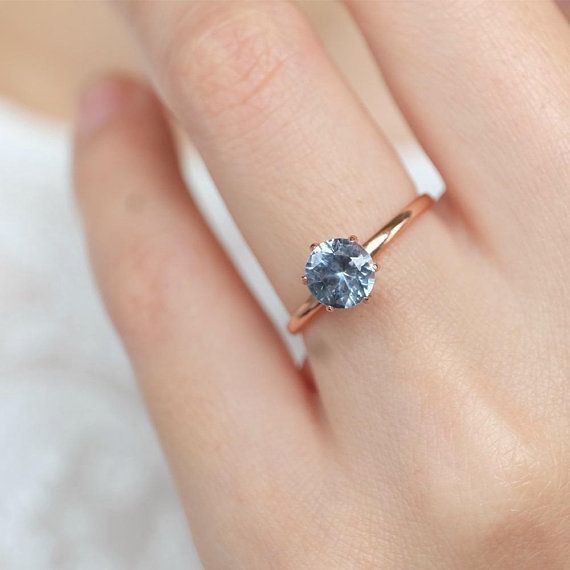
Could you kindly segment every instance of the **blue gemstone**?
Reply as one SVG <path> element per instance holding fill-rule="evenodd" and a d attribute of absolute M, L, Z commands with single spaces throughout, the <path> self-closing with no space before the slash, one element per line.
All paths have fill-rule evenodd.
<path fill-rule="evenodd" d="M 375 269 L 373 260 L 363 247 L 354 241 L 343 238 L 336 238 L 322 242 L 314 248 L 308 258 L 305 268 L 305 274 L 309 290 L 320 303 L 331 307 L 344 309 L 353 307 L 357 305 L 370 295 L 375 281 Z"/>

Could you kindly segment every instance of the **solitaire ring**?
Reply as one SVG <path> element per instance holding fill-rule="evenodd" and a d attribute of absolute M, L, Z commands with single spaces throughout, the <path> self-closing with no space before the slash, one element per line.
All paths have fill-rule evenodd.
<path fill-rule="evenodd" d="M 429 195 L 420 195 L 401 212 L 364 243 L 359 243 L 358 238 L 353 235 L 347 238 L 334 238 L 311 245 L 311 251 L 307 260 L 302 280 L 307 286 L 311 295 L 291 317 L 288 326 L 290 333 L 298 333 L 320 310 L 350 309 L 369 300 L 376 280 L 376 273 L 380 268 L 374 260 L 379 253 L 417 217 L 433 205 L 434 201 Z"/>

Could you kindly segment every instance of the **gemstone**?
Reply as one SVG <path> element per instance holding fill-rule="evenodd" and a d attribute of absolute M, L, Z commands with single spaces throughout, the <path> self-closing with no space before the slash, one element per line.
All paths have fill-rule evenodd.
<path fill-rule="evenodd" d="M 345 309 L 353 307 L 365 300 L 371 293 L 375 280 L 375 266 L 370 254 L 360 245 L 355 241 L 343 238 L 335 238 L 319 243 L 311 252 L 305 266 L 305 274 L 307 286 L 314 297 L 321 303 L 327 306 Z"/>

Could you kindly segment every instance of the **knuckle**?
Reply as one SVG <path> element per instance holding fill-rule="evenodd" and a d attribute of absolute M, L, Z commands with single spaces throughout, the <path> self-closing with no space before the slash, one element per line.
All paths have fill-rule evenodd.
<path fill-rule="evenodd" d="M 120 335 L 127 345 L 156 342 L 169 337 L 169 323 L 173 322 L 176 310 L 175 303 L 175 287 L 180 278 L 181 259 L 177 249 L 143 237 L 123 246 L 108 262 L 103 274 L 103 292 L 110 315 Z"/>
<path fill-rule="evenodd" d="M 560 457 L 559 451 L 554 454 L 541 448 L 533 449 L 513 450 L 502 457 L 493 479 L 485 490 L 480 491 L 480 505 L 484 505 L 493 516 L 485 521 L 479 530 L 486 543 L 500 545 L 507 553 L 511 548 L 522 549 L 526 555 L 544 548 L 557 548 L 562 544 L 555 539 L 549 540 L 550 544 L 543 543 L 544 535 L 557 536 L 556 528 L 561 528 L 561 523 L 568 529 L 568 463 Z"/>
<path fill-rule="evenodd" d="M 287 73 L 298 59 L 299 47 L 289 33 L 298 26 L 288 10 L 253 4 L 247 8 L 225 5 L 207 13 L 205 17 L 180 26 L 173 42 L 168 70 L 175 91 L 192 104 L 198 117 L 202 116 L 208 121 L 224 120 L 227 126 L 227 116 L 231 116 L 233 121 L 247 120 L 270 113 L 278 106 L 287 90 L 285 80 Z M 280 12 L 284 13 L 287 23 L 279 20 Z M 282 30 L 286 25 L 288 33 L 286 38 Z"/>
<path fill-rule="evenodd" d="M 164 295 L 159 294 L 163 288 L 161 270 L 164 266 L 161 259 L 147 243 L 137 243 L 117 255 L 108 271 L 107 284 L 107 299 L 109 311 L 120 335 L 127 341 L 141 337 L 148 337 L 151 331 L 156 331 L 164 310 Z"/>

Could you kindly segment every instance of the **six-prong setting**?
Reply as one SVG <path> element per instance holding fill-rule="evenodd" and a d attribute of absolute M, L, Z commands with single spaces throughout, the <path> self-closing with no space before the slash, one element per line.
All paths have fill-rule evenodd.
<path fill-rule="evenodd" d="M 368 302 L 375 282 L 375 274 L 378 268 L 367 251 L 359 244 L 356 236 L 352 235 L 347 238 L 333 238 L 311 246 L 311 251 L 305 266 L 303 281 L 308 287 L 313 297 L 329 311 L 336 309 L 346 309 L 351 308 L 363 302 Z"/>
<path fill-rule="evenodd" d="M 349 308 L 368 301 L 374 285 L 377 272 L 382 270 L 371 258 L 376 259 L 391 242 L 415 220 L 434 204 L 434 200 L 428 195 L 420 195 L 413 200 L 393 218 L 362 243 L 353 234 L 346 238 L 331 239 L 313 246 L 305 267 L 306 285 L 311 294 L 291 315 L 287 327 L 288 331 L 294 334 L 300 332 L 320 311 L 324 311 L 328 308 Z M 361 248 L 356 254 L 351 248 Z"/>

